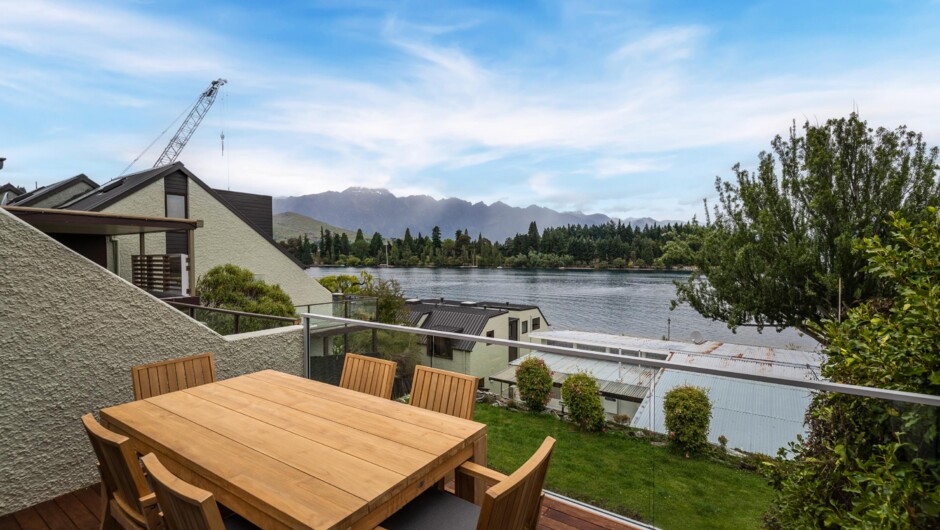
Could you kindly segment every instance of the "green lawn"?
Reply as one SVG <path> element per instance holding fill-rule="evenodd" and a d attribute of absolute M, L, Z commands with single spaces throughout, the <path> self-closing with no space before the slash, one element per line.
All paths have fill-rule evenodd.
<path fill-rule="evenodd" d="M 560 421 L 551 416 L 509 411 L 503 408 L 478 403 L 474 419 L 488 426 L 488 466 L 505 473 L 511 473 L 530 456 L 546 436 L 553 436 L 557 441 L 545 487 L 552 491 L 666 529 L 739 529 L 759 527 L 761 515 L 770 502 L 772 491 L 765 479 L 756 473 L 706 458 L 689 459 L 673 454 L 666 448 L 652 446 L 648 440 L 635 438 L 619 432 L 592 434 L 578 432 L 572 424 Z"/>

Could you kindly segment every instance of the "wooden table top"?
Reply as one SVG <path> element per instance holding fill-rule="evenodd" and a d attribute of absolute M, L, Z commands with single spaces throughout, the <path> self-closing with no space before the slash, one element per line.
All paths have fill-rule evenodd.
<path fill-rule="evenodd" d="M 154 451 L 165 465 L 184 479 L 213 492 L 220 501 L 264 528 L 342 528 L 375 525 L 430 486 L 445 469 L 452 469 L 469 458 L 475 444 L 485 443 L 486 425 L 480 424 L 302 378 L 268 370 L 101 410 L 102 418 L 111 429 L 129 436 L 141 451 Z"/>

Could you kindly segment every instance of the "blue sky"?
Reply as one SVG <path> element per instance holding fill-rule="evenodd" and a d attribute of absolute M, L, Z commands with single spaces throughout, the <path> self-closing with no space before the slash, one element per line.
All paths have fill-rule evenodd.
<path fill-rule="evenodd" d="M 844 116 L 857 107 L 871 125 L 893 127 L 905 123 L 936 146 L 940 135 L 940 2 L 829 2 L 385 2 L 332 0 L 295 2 L 124 1 L 108 2 L 0 1 L 0 155 L 9 158 L 0 179 L 32 188 L 83 172 L 101 183 L 116 176 L 216 77 L 230 81 L 179 160 L 212 186 L 275 195 L 297 195 L 358 186 L 387 188 L 393 192 L 604 213 L 617 217 L 702 218 L 702 198 L 713 197 L 715 176 L 729 177 L 733 163 L 751 167 L 775 134 L 785 134 L 791 122 Z M 133 168 L 151 167 L 175 126 Z M 223 157 L 218 133 L 226 137 Z"/>

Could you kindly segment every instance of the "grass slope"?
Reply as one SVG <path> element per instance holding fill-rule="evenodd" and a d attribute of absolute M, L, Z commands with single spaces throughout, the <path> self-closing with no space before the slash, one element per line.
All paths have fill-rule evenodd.
<path fill-rule="evenodd" d="M 292 237 L 302 237 L 305 233 L 313 240 L 318 240 L 320 236 L 320 229 L 328 230 L 332 233 L 347 234 L 351 241 L 355 238 L 356 231 L 340 228 L 318 220 L 293 212 L 284 212 L 273 215 L 273 226 L 274 240 L 279 241 L 286 240 Z M 367 238 L 372 236 L 368 233 Z"/>
<path fill-rule="evenodd" d="M 666 529 L 735 529 L 758 528 L 763 513 L 771 501 L 772 491 L 766 480 L 755 472 L 735 468 L 728 464 L 703 457 L 688 460 L 662 447 L 652 446 L 648 440 L 635 438 L 620 432 L 592 434 L 578 432 L 573 425 L 550 416 L 511 411 L 479 403 L 474 418 L 488 426 L 488 466 L 504 473 L 513 472 L 535 451 L 546 435 L 554 437 L 557 441 L 545 488 L 555 492 Z"/>

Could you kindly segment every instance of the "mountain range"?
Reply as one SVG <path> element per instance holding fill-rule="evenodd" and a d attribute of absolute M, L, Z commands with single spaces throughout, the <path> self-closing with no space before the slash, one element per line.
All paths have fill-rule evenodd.
<path fill-rule="evenodd" d="M 398 197 L 387 190 L 352 187 L 340 192 L 331 191 L 315 194 L 290 197 L 274 197 L 273 202 L 273 213 L 295 212 L 326 223 L 351 230 L 360 228 L 366 233 L 378 232 L 386 236 L 399 237 L 409 228 L 415 236 L 420 232 L 428 234 L 434 226 L 439 226 L 444 237 L 452 237 L 456 230 L 468 230 L 473 238 L 480 234 L 496 242 L 526 231 L 533 220 L 540 229 L 571 224 L 596 225 L 618 220 L 603 214 L 585 214 L 581 212 L 561 212 L 534 205 L 523 208 L 510 206 L 500 201 L 488 205 L 482 202 L 473 203 L 456 198 L 437 199 L 424 195 Z M 672 223 L 649 218 L 628 218 L 621 221 L 632 226 Z"/>

